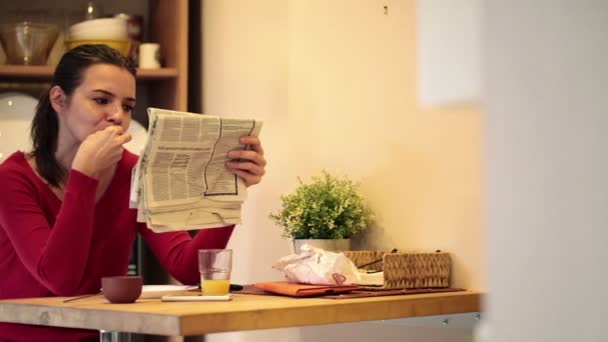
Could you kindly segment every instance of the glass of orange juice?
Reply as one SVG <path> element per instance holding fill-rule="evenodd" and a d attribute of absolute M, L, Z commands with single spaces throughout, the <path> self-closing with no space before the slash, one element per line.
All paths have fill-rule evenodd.
<path fill-rule="evenodd" d="M 198 261 L 201 283 L 201 287 L 203 295 L 225 295 L 229 293 L 231 269 L 232 265 L 232 249 L 202 249 L 198 251 Z"/>

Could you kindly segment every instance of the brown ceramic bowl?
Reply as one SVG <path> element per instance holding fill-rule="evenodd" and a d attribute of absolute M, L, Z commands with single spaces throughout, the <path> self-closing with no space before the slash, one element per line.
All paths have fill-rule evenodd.
<path fill-rule="evenodd" d="M 141 276 L 111 276 L 111 277 L 102 277 L 102 294 L 112 303 L 134 303 L 140 296 L 142 291 L 143 279 Z"/>

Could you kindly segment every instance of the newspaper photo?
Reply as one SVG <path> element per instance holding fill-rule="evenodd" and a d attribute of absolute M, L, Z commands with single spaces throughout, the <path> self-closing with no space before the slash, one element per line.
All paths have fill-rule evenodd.
<path fill-rule="evenodd" d="M 130 201 L 131 208 L 138 208 L 138 221 L 147 223 L 148 227 L 156 232 L 201 229 L 240 223 L 241 204 L 246 198 L 247 190 L 243 180 L 226 168 L 225 164 L 229 159 L 226 153 L 235 149 L 248 149 L 249 146 L 239 143 L 239 137 L 247 135 L 258 136 L 263 123 L 253 119 L 244 119 L 230 118 L 153 108 L 148 108 L 149 123 L 147 143 L 132 174 Z"/>

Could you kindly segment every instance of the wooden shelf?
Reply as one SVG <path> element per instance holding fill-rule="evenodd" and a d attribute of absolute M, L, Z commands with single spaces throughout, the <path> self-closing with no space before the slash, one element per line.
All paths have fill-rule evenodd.
<path fill-rule="evenodd" d="M 9 65 L 0 65 L 0 79 L 23 80 L 50 81 L 54 70 L 54 66 L 31 66 Z M 137 80 L 172 79 L 178 77 L 178 72 L 176 68 L 162 68 L 160 69 L 138 69 L 137 74 Z"/>
<path fill-rule="evenodd" d="M 137 69 L 137 79 L 147 80 L 160 79 L 168 79 L 175 78 L 179 75 L 176 68 L 162 68 L 160 69 Z"/>
<path fill-rule="evenodd" d="M 53 72 L 53 67 L 49 66 L 30 66 L 8 65 L 0 65 L 0 77 L 4 78 L 19 79 L 50 79 Z"/>

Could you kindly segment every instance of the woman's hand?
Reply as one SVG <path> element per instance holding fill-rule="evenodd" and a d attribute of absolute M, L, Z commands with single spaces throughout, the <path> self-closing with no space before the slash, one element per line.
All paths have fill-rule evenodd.
<path fill-rule="evenodd" d="M 111 126 L 96 132 L 88 136 L 81 144 L 72 163 L 72 168 L 88 176 L 98 179 L 102 170 L 106 169 L 114 165 L 121 159 L 123 151 L 123 144 L 127 143 L 132 138 L 130 133 L 124 131 L 122 127 L 118 126 Z"/>
<path fill-rule="evenodd" d="M 246 150 L 233 150 L 228 153 L 228 156 L 231 160 L 225 163 L 227 167 L 235 174 L 243 179 L 247 187 L 257 184 L 261 181 L 262 177 L 265 173 L 266 160 L 264 158 L 264 152 L 259 139 L 254 136 L 244 136 L 240 138 L 240 143 L 250 145 L 252 149 Z"/>

